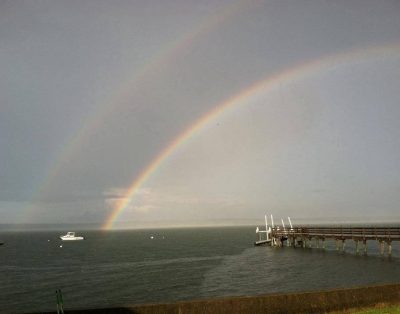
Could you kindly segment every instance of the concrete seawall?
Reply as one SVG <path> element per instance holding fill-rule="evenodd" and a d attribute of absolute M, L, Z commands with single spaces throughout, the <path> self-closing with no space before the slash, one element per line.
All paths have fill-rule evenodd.
<path fill-rule="evenodd" d="M 295 314 L 302 313 L 325 313 L 331 311 L 370 306 L 380 303 L 396 304 L 400 303 L 400 284 L 390 284 L 392 285 L 373 286 L 357 288 L 331 290 L 315 292 L 265 295 L 202 300 L 179 302 L 167 304 L 154 304 L 138 305 L 115 308 L 104 309 L 70 310 L 66 306 L 65 313 L 94 313 L 98 314 L 113 313 L 138 313 L 142 314 L 165 313 L 177 314 L 184 313 L 214 313 L 218 314 L 227 313 L 275 313 Z"/>

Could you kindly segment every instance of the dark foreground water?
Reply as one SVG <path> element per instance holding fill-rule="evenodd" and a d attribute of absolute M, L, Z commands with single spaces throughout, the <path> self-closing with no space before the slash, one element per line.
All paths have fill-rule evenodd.
<path fill-rule="evenodd" d="M 165 302 L 237 295 L 252 295 L 279 292 L 308 291 L 323 289 L 400 282 L 400 252 L 398 243 L 394 243 L 393 258 L 380 257 L 375 243 L 369 241 L 369 256 L 356 256 L 351 241 L 346 241 L 346 253 L 341 253 L 334 251 L 334 244 L 330 242 L 326 251 L 315 249 L 254 247 L 255 233 L 253 227 L 234 227 L 230 228 L 213 228 L 115 231 L 111 232 L 89 231 L 78 232 L 86 237 L 85 241 L 62 242 L 57 237 L 64 232 L 0 232 L 0 240 L 7 243 L 0 247 L 0 313 L 11 313 L 56 310 L 55 289 L 62 289 L 65 309 L 107 307 L 143 303 Z"/>

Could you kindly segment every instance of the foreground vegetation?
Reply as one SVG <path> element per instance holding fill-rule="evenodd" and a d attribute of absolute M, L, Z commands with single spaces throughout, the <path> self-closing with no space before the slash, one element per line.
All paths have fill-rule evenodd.
<path fill-rule="evenodd" d="M 400 306 L 387 306 L 389 307 L 379 308 L 373 308 L 367 309 L 360 311 L 354 312 L 354 314 L 395 314 L 400 314 Z"/>
<path fill-rule="evenodd" d="M 400 305 L 376 304 L 378 305 L 375 305 L 377 306 L 360 309 L 350 309 L 345 311 L 337 312 L 333 312 L 329 314 L 337 314 L 341 313 L 352 314 L 400 314 Z"/>

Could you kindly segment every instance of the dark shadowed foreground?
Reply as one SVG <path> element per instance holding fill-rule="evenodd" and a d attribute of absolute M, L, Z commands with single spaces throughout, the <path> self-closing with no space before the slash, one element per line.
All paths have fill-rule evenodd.
<path fill-rule="evenodd" d="M 105 309 L 69 310 L 65 309 L 66 313 L 94 313 L 98 314 L 115 313 L 141 313 L 145 314 L 156 313 L 169 313 L 173 314 L 177 313 L 254 313 L 323 313 L 353 308 L 371 306 L 378 303 L 382 303 L 395 304 L 400 302 L 400 284 L 391 284 L 393 285 L 374 286 L 358 288 L 342 289 L 313 292 L 285 294 L 266 295 L 243 297 L 237 297 L 195 301 L 179 302 L 167 304 L 159 304 L 137 305 L 129 307 L 109 308 Z"/>

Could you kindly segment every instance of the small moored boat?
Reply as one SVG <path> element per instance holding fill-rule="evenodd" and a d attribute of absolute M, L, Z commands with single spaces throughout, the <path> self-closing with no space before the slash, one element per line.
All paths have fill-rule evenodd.
<path fill-rule="evenodd" d="M 70 240 L 68 241 L 75 240 L 84 240 L 84 237 L 80 236 L 75 236 L 75 232 L 67 232 L 67 234 L 65 235 L 60 236 L 60 239 L 63 240 Z"/>

